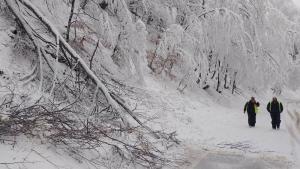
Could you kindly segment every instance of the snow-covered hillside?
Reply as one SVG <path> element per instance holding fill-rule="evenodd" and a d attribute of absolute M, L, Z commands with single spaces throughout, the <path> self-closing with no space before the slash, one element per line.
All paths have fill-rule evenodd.
<path fill-rule="evenodd" d="M 299 125 L 300 75 L 300 11 L 291 0 L 84 0 L 0 0 L 0 142 L 0 168 L 88 169 L 93 168 L 156 168 L 213 169 L 222 168 L 295 169 L 300 166 L 300 129 Z M 284 106 L 281 131 L 272 131 L 270 116 L 266 109 L 266 104 L 276 95 Z M 242 113 L 244 105 L 249 99 L 254 95 L 261 104 L 257 119 L 257 127 L 248 128 L 246 114 Z"/>

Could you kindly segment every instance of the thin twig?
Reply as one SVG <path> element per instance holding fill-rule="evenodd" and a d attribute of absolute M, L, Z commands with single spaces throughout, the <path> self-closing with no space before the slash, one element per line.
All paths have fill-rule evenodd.
<path fill-rule="evenodd" d="M 92 63 L 97 50 L 99 45 L 99 41 L 100 43 L 99 38 L 96 45 L 96 46 L 91 57 L 90 62 L 90 68 L 92 71 Z"/>

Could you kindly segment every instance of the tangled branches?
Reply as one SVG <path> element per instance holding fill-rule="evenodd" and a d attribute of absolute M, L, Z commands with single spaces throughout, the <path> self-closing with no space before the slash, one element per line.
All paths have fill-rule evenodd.
<path fill-rule="evenodd" d="M 89 151 L 95 151 L 103 155 L 103 149 L 109 149 L 113 158 L 120 158 L 120 161 L 132 162 L 132 164 L 138 164 L 145 167 L 158 168 L 171 163 L 172 161 L 164 157 L 164 144 L 168 143 L 168 147 L 177 144 L 169 138 L 174 138 L 174 133 L 169 135 L 165 133 L 159 133 L 163 138 L 159 140 L 152 140 L 142 126 L 126 127 L 122 127 L 119 122 L 121 117 L 115 116 L 111 116 L 111 112 L 107 111 L 98 112 L 87 117 L 84 113 L 78 112 L 75 109 L 79 101 L 74 102 L 70 104 L 62 103 L 54 103 L 45 99 L 41 99 L 33 105 L 27 106 L 14 104 L 15 97 L 11 95 L 9 100 L 5 99 L 0 106 L 1 112 L 6 112 L 7 118 L 0 120 L 0 134 L 2 137 L 9 136 L 15 136 L 26 135 L 30 137 L 38 138 L 48 143 L 48 141 L 56 146 L 62 146 L 73 152 L 76 157 L 82 160 L 86 160 L 96 167 L 101 164 L 98 158 L 89 158 L 83 154 Z M 101 116 L 101 120 L 97 119 Z"/>
<path fill-rule="evenodd" d="M 117 158 L 120 164 L 126 163 L 137 164 L 149 168 L 160 168 L 165 165 L 171 164 L 172 160 L 166 158 L 165 154 L 165 150 L 174 145 L 179 144 L 174 133 L 169 134 L 158 131 L 154 131 L 143 123 L 121 97 L 106 86 L 107 82 L 96 75 L 81 56 L 69 45 L 56 28 L 29 0 L 5 0 L 8 7 L 35 46 L 35 50 L 38 56 L 38 63 L 26 79 L 34 79 L 39 73 L 39 91 L 42 93 L 39 99 L 33 99 L 26 95 L 17 96 L 13 91 L 10 92 L 8 100 L 4 100 L 2 105 L 0 105 L 0 109 L 5 117 L 0 122 L 0 133 L 2 137 L 9 136 L 17 136 L 24 135 L 38 138 L 46 142 L 50 142 L 56 146 L 60 146 L 72 152 L 74 158 L 87 161 L 98 169 L 101 164 L 101 156 Z M 97 152 L 99 157 L 90 157 L 90 152 Z M 35 100 L 32 101 L 20 102 L 16 97 L 22 97 L 22 100 Z M 50 71 L 45 73 L 45 62 Z M 64 69 L 64 76 L 60 75 L 62 66 Z M 36 31 L 40 29 L 45 29 L 46 32 Z"/>

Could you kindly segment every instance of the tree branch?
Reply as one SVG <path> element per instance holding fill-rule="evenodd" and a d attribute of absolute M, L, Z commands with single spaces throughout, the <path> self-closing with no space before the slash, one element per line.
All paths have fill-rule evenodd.
<path fill-rule="evenodd" d="M 74 14 L 74 10 L 75 2 L 77 0 L 72 0 L 71 5 L 71 10 L 68 22 L 67 31 L 66 37 L 66 41 L 69 42 L 70 32 L 71 25 L 72 23 L 72 19 Z"/>

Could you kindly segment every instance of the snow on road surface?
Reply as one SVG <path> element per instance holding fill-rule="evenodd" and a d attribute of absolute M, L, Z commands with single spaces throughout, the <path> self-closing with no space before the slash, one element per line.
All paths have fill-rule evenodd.
<path fill-rule="evenodd" d="M 222 154 L 216 154 L 210 153 L 204 158 L 199 161 L 199 163 L 192 169 L 287 169 L 290 167 L 289 164 L 276 160 L 265 159 L 257 158 L 248 158 L 242 155 Z"/>
<path fill-rule="evenodd" d="M 187 155 L 192 151 L 196 152 L 196 156 L 191 157 L 194 169 L 216 169 L 220 168 L 243 169 L 290 168 L 294 160 L 294 146 L 292 146 L 290 137 L 286 127 L 287 119 L 287 114 L 285 110 L 282 114 L 282 123 L 280 131 L 271 129 L 271 121 L 269 113 L 266 110 L 267 99 L 257 101 L 261 102 L 260 110 L 257 116 L 256 128 L 249 128 L 247 122 L 247 114 L 243 114 L 243 107 L 248 98 L 224 93 L 220 95 L 211 91 L 195 92 L 187 92 L 183 94 L 170 87 L 171 85 L 153 83 L 153 81 L 149 80 L 148 94 L 152 96 L 151 100 L 156 100 L 158 104 L 151 109 L 161 118 L 163 124 L 162 127 L 172 129 L 177 132 L 179 138 L 188 148 Z M 284 100 L 281 101 L 285 104 Z"/>

